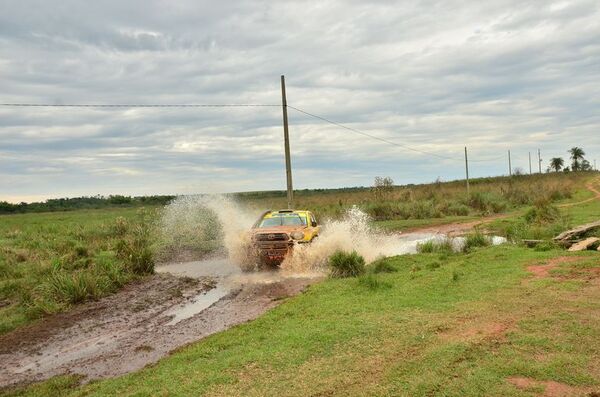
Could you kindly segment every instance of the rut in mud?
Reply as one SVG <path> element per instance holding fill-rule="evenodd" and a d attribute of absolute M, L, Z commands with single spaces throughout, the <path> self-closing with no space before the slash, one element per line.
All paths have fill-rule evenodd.
<path fill-rule="evenodd" d="M 140 369 L 146 365 L 157 361 L 176 348 L 256 317 L 278 304 L 282 298 L 297 294 L 316 279 L 308 277 L 286 278 L 268 274 L 246 278 L 236 272 L 234 265 L 228 265 L 226 260 L 174 265 L 174 269 L 164 267 L 158 270 L 184 275 L 188 272 L 195 278 L 179 277 L 168 274 L 157 274 L 144 281 L 132 284 L 116 294 L 96 302 L 82 305 L 67 313 L 57 315 L 0 337 L 0 388 L 37 381 L 63 374 L 81 374 L 84 381 L 100 378 L 116 376 Z M 199 297 L 208 296 L 215 290 L 215 281 L 223 282 L 225 277 L 229 279 L 225 293 L 212 298 L 196 313 L 193 309 Z M 206 272 L 211 266 L 232 271 L 228 276 L 207 277 Z"/>

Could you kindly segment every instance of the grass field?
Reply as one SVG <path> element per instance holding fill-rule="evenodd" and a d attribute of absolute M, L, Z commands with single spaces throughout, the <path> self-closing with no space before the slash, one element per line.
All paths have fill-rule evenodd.
<path fill-rule="evenodd" d="M 134 278 L 152 272 L 148 218 L 156 216 L 151 212 L 137 209 L 120 209 L 116 210 L 92 210 L 38 214 L 21 214 L 0 217 L 0 334 L 48 314 L 68 309 L 72 305 L 91 299 L 95 299 L 115 291 Z"/>
<path fill-rule="evenodd" d="M 357 278 L 329 279 L 292 298 L 255 321 L 231 329 L 184 348 L 151 367 L 126 376 L 79 386 L 77 377 L 60 377 L 23 389 L 6 391 L 5 395 L 299 395 L 441 395 L 448 396 L 481 395 L 532 396 L 555 387 L 564 394 L 583 395 L 600 390 L 600 365 L 597 359 L 600 349 L 600 258 L 596 252 L 571 254 L 550 245 L 537 250 L 511 244 L 499 246 L 475 248 L 466 253 L 427 253 L 383 259 L 385 273 L 372 271 Z M 105 289 L 98 289 L 95 283 L 82 290 L 98 292 L 73 295 L 91 300 L 117 289 L 120 284 L 149 271 L 127 255 L 152 245 L 147 239 L 147 223 L 136 210 L 20 215 L 0 218 L 0 299 L 10 304 L 0 309 L 0 325 L 7 331 L 34 319 L 51 302 L 49 313 L 79 302 L 69 294 L 57 294 L 55 272 L 75 279 L 89 273 L 96 280 L 104 280 Z M 559 228 L 600 218 L 600 199 L 576 205 L 561 207 L 556 218 L 542 224 L 524 220 L 531 210 L 553 206 L 553 202 L 512 204 L 510 217 L 493 221 L 488 227 L 514 237 L 549 236 Z M 446 222 L 474 220 L 475 214 L 426 220 L 396 219 L 377 221 L 382 229 L 396 230 Z M 582 201 L 593 195 L 582 188 L 589 175 L 569 181 L 570 194 L 555 198 L 558 204 Z M 111 273 L 111 265 L 119 270 Z"/>
<path fill-rule="evenodd" d="M 421 254 L 386 259 L 393 272 L 368 275 L 358 279 L 328 280 L 311 288 L 307 293 L 292 299 L 255 321 L 234 328 L 182 349 L 154 366 L 124 377 L 98 382 L 79 388 L 71 388 L 77 379 L 57 378 L 22 393 L 28 395 L 64 394 L 77 396 L 102 395 L 274 395 L 443 395 L 447 396 L 482 395 L 527 396 L 542 391 L 552 381 L 577 395 L 600 389 L 600 367 L 596 358 L 600 352 L 600 292 L 598 275 L 591 277 L 598 268 L 598 253 L 567 255 L 561 251 L 542 252 L 515 246 L 495 246 L 455 255 Z M 527 265 L 556 264 L 549 277 L 533 277 L 526 271 Z M 514 385 L 519 379 L 528 386 L 522 390 Z"/>

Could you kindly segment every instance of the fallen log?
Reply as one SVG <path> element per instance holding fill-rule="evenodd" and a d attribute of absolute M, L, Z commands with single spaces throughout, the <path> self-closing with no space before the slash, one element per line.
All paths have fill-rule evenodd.
<path fill-rule="evenodd" d="M 556 241 L 568 240 L 585 233 L 596 228 L 600 228 L 600 221 L 596 221 L 588 224 L 582 225 L 567 231 L 561 233 L 557 236 L 552 239 Z"/>
<path fill-rule="evenodd" d="M 582 251 L 587 249 L 595 244 L 600 241 L 600 238 L 595 237 L 591 237 L 584 240 L 574 244 L 567 250 L 572 252 L 576 251 Z"/>

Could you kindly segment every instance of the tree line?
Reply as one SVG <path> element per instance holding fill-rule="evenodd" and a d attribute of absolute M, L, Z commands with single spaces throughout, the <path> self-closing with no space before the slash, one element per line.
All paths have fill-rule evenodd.
<path fill-rule="evenodd" d="M 593 168 L 589 161 L 584 158 L 585 154 L 584 150 L 579 147 L 574 147 L 568 150 L 569 156 L 570 154 L 571 165 L 565 167 L 565 160 L 561 157 L 555 157 L 551 158 L 547 171 L 553 171 L 557 172 L 562 171 L 566 172 L 573 171 L 589 171 L 593 170 Z"/>
<path fill-rule="evenodd" d="M 97 195 L 98 196 L 53 199 L 49 199 L 44 202 L 27 203 L 23 202 L 16 204 L 0 201 L 0 214 L 11 214 L 35 212 L 47 212 L 66 211 L 82 209 L 98 209 L 116 207 L 129 207 L 151 205 L 166 205 L 176 197 L 168 195 L 143 196 L 137 197 L 118 195 L 103 196 Z"/>

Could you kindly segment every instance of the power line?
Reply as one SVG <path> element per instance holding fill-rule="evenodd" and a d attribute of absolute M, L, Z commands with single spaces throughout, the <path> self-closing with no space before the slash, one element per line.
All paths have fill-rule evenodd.
<path fill-rule="evenodd" d="M 397 143 L 384 138 L 379 137 L 359 130 L 339 123 L 328 119 L 324 117 L 305 111 L 295 107 L 288 104 L 287 106 L 299 112 L 309 116 L 326 122 L 339 127 L 364 136 L 377 140 L 409 150 L 417 152 L 424 154 L 431 155 L 439 158 L 453 160 L 458 160 L 458 159 L 418 149 Z M 463 161 L 461 158 L 459 161 Z"/>
<path fill-rule="evenodd" d="M 137 103 L 131 104 L 61 104 L 39 103 L 0 103 L 0 107 L 21 107 L 25 108 L 30 107 L 83 108 L 203 108 L 250 107 L 280 107 L 283 105 L 277 104 L 180 104 L 141 104 Z M 408 146 L 380 137 L 364 132 L 352 127 L 347 126 L 318 115 L 311 113 L 288 104 L 287 107 L 309 116 L 350 131 L 367 137 L 412 151 L 436 157 L 443 159 L 463 162 L 462 158 L 456 158 L 442 155 Z M 486 159 L 470 159 L 469 162 L 479 162 L 496 161 L 504 157 L 502 156 Z"/>
<path fill-rule="evenodd" d="M 364 136 L 377 140 L 409 150 L 416 152 L 433 156 L 444 159 L 463 162 L 465 159 L 445 156 L 435 153 L 400 144 L 396 142 L 370 134 L 334 121 L 318 115 L 308 112 L 288 104 L 287 106 L 299 112 L 309 116 L 326 122 L 339 127 Z M 499 159 L 504 156 L 499 156 L 491 159 L 469 160 L 471 162 L 475 162 L 494 161 Z"/>
<path fill-rule="evenodd" d="M 28 103 L 0 103 L 0 106 L 7 107 L 60 107 L 83 108 L 200 108 L 217 107 L 215 108 L 224 107 L 281 107 L 281 105 L 269 104 L 50 104 L 44 103 L 40 104 Z"/>

